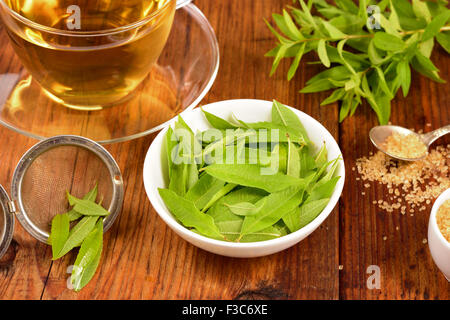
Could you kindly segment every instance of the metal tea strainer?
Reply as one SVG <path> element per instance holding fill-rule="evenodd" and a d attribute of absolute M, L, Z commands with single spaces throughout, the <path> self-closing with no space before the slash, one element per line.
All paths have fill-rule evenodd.
<path fill-rule="evenodd" d="M 121 210 L 124 196 L 123 179 L 119 168 L 115 160 L 107 150 L 95 142 L 86 138 L 78 136 L 65 135 L 57 136 L 39 142 L 25 153 L 16 167 L 11 185 L 11 199 L 4 188 L 0 185 L 0 258 L 4 255 L 11 241 L 14 228 L 14 216 L 16 216 L 23 227 L 35 238 L 46 243 L 49 235 L 52 219 L 55 215 L 67 212 L 69 207 L 66 195 L 66 191 L 77 197 L 81 198 L 98 184 L 98 195 L 97 200 L 102 200 L 102 206 L 108 209 L 110 215 L 104 220 L 104 230 L 107 231 L 111 227 Z"/>

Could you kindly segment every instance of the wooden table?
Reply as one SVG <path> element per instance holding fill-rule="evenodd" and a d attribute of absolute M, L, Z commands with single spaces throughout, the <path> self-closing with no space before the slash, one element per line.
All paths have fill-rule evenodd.
<path fill-rule="evenodd" d="M 221 51 L 221 67 L 216 81 L 203 103 L 236 98 L 278 99 L 307 113 L 322 122 L 340 143 L 347 167 L 346 185 L 340 203 L 319 229 L 299 244 L 283 252 L 266 257 L 251 259 L 232 259 L 208 253 L 191 245 L 172 232 L 158 216 L 147 199 L 143 185 L 142 169 L 145 154 L 155 135 L 128 142 L 107 146 L 123 170 L 126 191 L 123 211 L 113 228 L 105 235 L 105 248 L 99 271 L 91 283 L 79 294 L 66 289 L 67 269 L 75 257 L 71 255 L 52 263 L 50 248 L 34 239 L 17 223 L 11 249 L 1 262 L 0 273 L 0 298 L 5 299 L 450 299 L 450 285 L 434 265 L 426 242 L 429 210 L 415 215 L 385 214 L 372 205 L 372 201 L 379 199 L 387 190 L 374 184 L 361 196 L 363 185 L 352 170 L 356 159 L 374 150 L 368 139 L 368 130 L 378 123 L 374 114 L 366 104 L 351 118 L 339 125 L 337 104 L 320 108 L 319 104 L 328 94 L 298 94 L 306 81 L 319 70 L 319 66 L 302 63 L 301 70 L 290 83 L 284 78 L 288 64 L 283 63 L 280 71 L 270 78 L 269 73 L 272 61 L 264 56 L 274 43 L 273 37 L 263 22 L 263 18 L 270 18 L 272 12 L 281 12 L 283 6 L 291 1 L 265 0 L 197 0 L 196 4 L 210 20 L 217 34 Z M 437 84 L 414 73 L 411 92 L 406 99 L 399 95 L 392 104 L 392 123 L 429 131 L 450 122 L 449 84 Z M 36 142 L 2 127 L 0 131 L 0 183 L 8 190 L 14 168 L 23 153 Z M 441 75 L 449 81 L 450 59 L 442 49 L 437 48 L 432 58 L 441 71 Z M 379 265 L 381 273 L 381 289 L 367 289 L 367 268 L 371 265 Z"/>

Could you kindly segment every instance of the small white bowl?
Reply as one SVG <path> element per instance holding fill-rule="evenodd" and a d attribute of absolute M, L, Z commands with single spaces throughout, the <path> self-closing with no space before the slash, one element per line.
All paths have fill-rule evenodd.
<path fill-rule="evenodd" d="M 444 237 L 440 231 L 437 224 L 436 215 L 439 208 L 445 201 L 450 199 L 450 187 L 438 197 L 435 202 L 432 208 L 429 221 L 428 234 L 428 242 L 431 254 L 435 262 L 438 267 L 442 272 L 448 281 L 450 282 L 450 244 Z"/>
<path fill-rule="evenodd" d="M 345 167 L 342 159 L 337 170 L 337 175 L 341 176 L 338 182 L 328 205 L 316 219 L 300 230 L 276 239 L 250 243 L 234 243 L 211 239 L 195 233 L 189 230 L 177 222 L 169 211 L 158 193 L 158 188 L 166 188 L 168 184 L 168 175 L 167 160 L 164 139 L 168 128 L 164 128 L 157 136 L 149 148 L 144 165 L 144 183 L 147 194 L 155 210 L 171 229 L 184 239 L 194 245 L 210 252 L 225 256 L 246 258 L 263 256 L 279 252 L 296 244 L 317 229 L 329 215 L 337 203 L 342 192 L 345 179 Z M 225 119 L 229 118 L 232 112 L 238 118 L 248 122 L 265 121 L 271 121 L 272 102 L 260 100 L 228 100 L 206 105 L 203 109 Z M 303 124 L 311 140 L 319 147 L 324 141 L 327 145 L 329 161 L 342 155 L 341 150 L 332 135 L 317 121 L 308 115 L 298 110 L 290 108 L 296 113 Z M 203 131 L 211 127 L 199 108 L 182 113 L 182 117 L 194 132 Z"/>

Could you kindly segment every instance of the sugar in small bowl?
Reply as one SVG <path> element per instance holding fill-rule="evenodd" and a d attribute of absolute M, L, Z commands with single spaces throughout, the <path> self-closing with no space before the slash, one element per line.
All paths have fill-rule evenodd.
<path fill-rule="evenodd" d="M 450 200 L 450 187 L 437 198 L 432 208 L 429 221 L 428 236 L 428 240 L 430 251 L 434 261 L 449 282 L 450 282 L 450 243 L 443 234 L 444 223 L 445 219 L 442 215 L 446 214 L 446 220 L 450 219 L 448 211 L 444 212 L 445 208 L 444 207 L 446 202 Z"/>

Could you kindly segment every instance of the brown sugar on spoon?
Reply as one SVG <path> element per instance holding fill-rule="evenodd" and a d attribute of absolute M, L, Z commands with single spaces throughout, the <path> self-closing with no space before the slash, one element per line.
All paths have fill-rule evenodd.
<path fill-rule="evenodd" d="M 420 158 L 424 156 L 427 152 L 427 148 L 423 141 L 415 134 L 411 134 L 405 135 L 397 133 L 393 133 L 392 135 L 388 136 L 384 143 L 384 147 L 387 152 L 392 155 L 402 158 Z"/>

